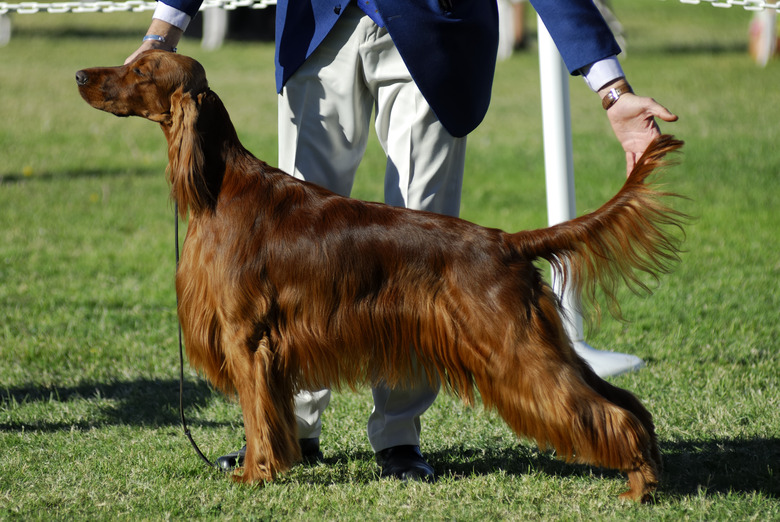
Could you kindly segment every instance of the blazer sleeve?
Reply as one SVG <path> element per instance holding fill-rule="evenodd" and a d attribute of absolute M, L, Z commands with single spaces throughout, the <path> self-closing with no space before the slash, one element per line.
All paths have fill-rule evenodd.
<path fill-rule="evenodd" d="M 557 47 L 570 74 L 579 74 L 580 69 L 603 59 L 619 54 L 621 50 L 604 19 L 594 4 L 592 0 L 530 0 L 532 5 L 544 23 Z"/>

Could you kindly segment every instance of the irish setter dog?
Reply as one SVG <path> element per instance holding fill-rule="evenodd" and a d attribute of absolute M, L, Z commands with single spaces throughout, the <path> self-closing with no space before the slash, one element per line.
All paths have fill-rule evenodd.
<path fill-rule="evenodd" d="M 474 402 L 476 386 L 486 407 L 494 408 L 518 435 L 528 437 L 568 460 L 627 472 L 629 489 L 622 497 L 646 501 L 658 485 L 661 460 L 651 415 L 631 393 L 605 382 L 576 354 L 561 322 L 561 305 L 534 262 L 543 258 L 586 299 L 600 286 L 613 301 L 617 283 L 641 284 L 640 273 L 661 274 L 677 259 L 679 239 L 668 230 L 681 225 L 682 215 L 662 204 L 663 194 L 645 180 L 681 142 L 663 135 L 650 146 L 617 195 L 597 211 L 550 228 L 508 233 L 451 217 L 351 199 L 295 178 L 257 159 L 241 145 L 221 99 L 210 90 L 202 66 L 190 57 L 150 50 L 126 66 L 85 69 L 75 74 L 81 95 L 91 106 L 121 116 L 140 116 L 159 123 L 168 142 L 168 179 L 183 219 L 189 212 L 189 224 L 176 279 L 180 318 L 190 362 L 224 392 L 237 394 L 243 414 L 247 446 L 244 468 L 233 476 L 241 482 L 269 481 L 301 459 L 292 399 L 298 390 L 378 383 L 404 387 L 415 379 L 438 380 L 467 403 Z"/>

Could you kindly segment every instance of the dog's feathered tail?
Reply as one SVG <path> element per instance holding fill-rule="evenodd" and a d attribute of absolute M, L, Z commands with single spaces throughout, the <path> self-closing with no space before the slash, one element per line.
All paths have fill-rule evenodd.
<path fill-rule="evenodd" d="M 680 148 L 684 143 L 668 135 L 662 135 L 653 142 L 639 160 L 618 194 L 596 211 L 545 229 L 519 232 L 510 236 L 510 241 L 516 245 L 523 255 L 533 258 L 542 258 L 551 263 L 556 276 L 578 296 L 581 302 L 587 302 L 598 313 L 597 288 L 604 293 L 610 311 L 617 319 L 622 317 L 616 294 L 619 285 L 622 281 L 634 292 L 651 292 L 645 281 L 648 276 L 656 281 L 659 274 L 666 273 L 679 261 L 680 245 L 684 236 L 682 228 L 688 216 L 665 205 L 663 199 L 679 195 L 661 191 L 647 180 L 652 173 L 668 162 L 664 159 L 667 154 Z"/>

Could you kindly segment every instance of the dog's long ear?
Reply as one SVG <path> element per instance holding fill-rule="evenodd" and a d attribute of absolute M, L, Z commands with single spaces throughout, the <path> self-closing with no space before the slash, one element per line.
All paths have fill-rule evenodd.
<path fill-rule="evenodd" d="M 168 179 L 171 185 L 171 195 L 178 205 L 181 218 L 185 217 L 188 209 L 192 212 L 199 212 L 207 209 L 213 198 L 209 191 L 205 178 L 205 162 L 202 139 L 197 129 L 200 106 L 199 99 L 179 88 L 171 97 L 171 126 L 166 130 L 169 150 Z"/>

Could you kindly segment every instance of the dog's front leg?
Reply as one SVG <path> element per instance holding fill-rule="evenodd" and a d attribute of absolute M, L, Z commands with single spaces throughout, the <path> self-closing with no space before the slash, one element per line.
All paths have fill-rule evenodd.
<path fill-rule="evenodd" d="M 285 471 L 301 458 L 294 412 L 292 379 L 281 369 L 286 366 L 281 364 L 266 335 L 259 342 L 256 350 L 248 355 L 248 369 L 235 381 L 243 414 L 246 439 L 246 452 L 243 470 L 238 470 L 232 478 L 237 481 L 247 483 L 272 480 L 280 473 Z"/>

